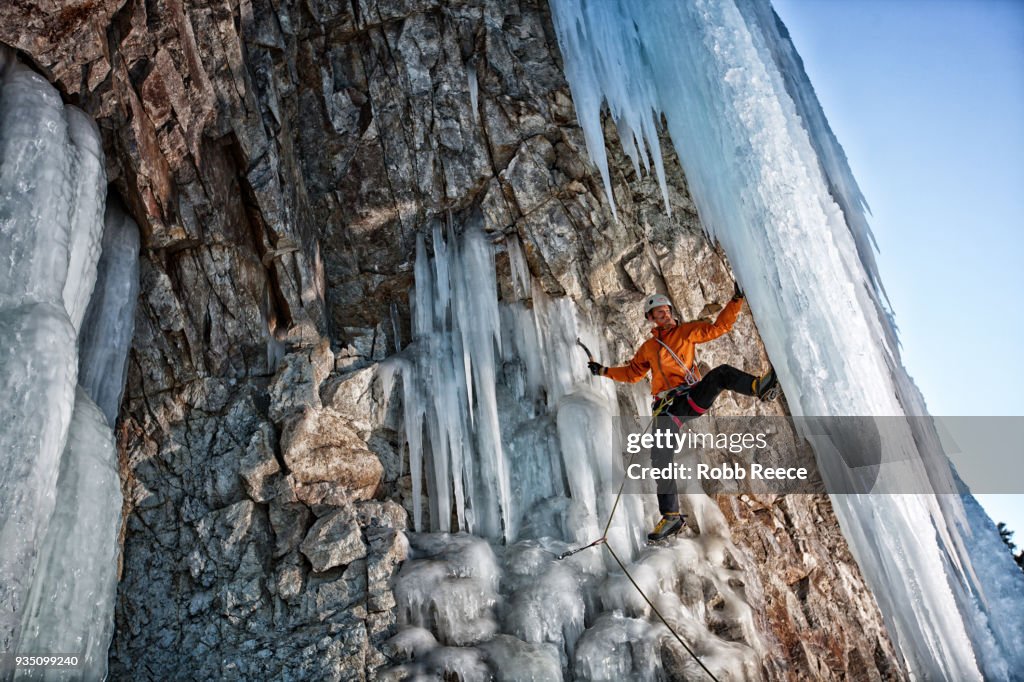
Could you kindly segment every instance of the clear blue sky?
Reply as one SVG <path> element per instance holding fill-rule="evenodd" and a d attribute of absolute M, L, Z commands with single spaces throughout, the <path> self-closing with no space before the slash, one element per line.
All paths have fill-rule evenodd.
<path fill-rule="evenodd" d="M 880 270 L 899 324 L 904 363 L 924 394 L 932 415 L 1024 415 L 1024 214 L 1024 0 L 773 0 L 773 5 L 788 28 L 833 129 L 844 148 L 872 211 L 872 226 L 880 247 Z M 993 520 L 1006 520 L 1024 546 L 1024 495 L 978 495 Z M 1024 486 L 1024 460 L 1012 475 Z"/>

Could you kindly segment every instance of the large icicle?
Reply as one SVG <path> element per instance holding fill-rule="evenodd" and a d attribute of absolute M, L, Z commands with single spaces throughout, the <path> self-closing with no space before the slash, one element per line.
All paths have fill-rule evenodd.
<path fill-rule="evenodd" d="M 841 209 L 855 242 L 860 260 L 875 291 L 884 297 L 884 288 L 879 275 L 874 251 L 877 245 L 867 220 L 868 205 L 850 168 L 845 153 L 833 132 L 818 101 L 814 90 L 804 70 L 802 61 L 790 39 L 788 31 L 769 3 L 758 0 L 744 0 L 737 4 L 749 24 L 752 34 L 764 53 L 769 55 L 783 80 L 784 85 L 809 133 L 810 141 L 832 196 Z"/>
<path fill-rule="evenodd" d="M 15 643 L 38 548 L 54 506 L 54 494 L 60 459 L 72 413 L 77 372 L 74 328 L 63 306 L 63 291 L 68 272 L 73 190 L 75 179 L 64 107 L 58 93 L 38 75 L 12 60 L 4 63 L 0 96 L 0 383 L 3 422 L 0 426 L 0 565 L 0 654 L 9 652 Z"/>
<path fill-rule="evenodd" d="M 79 337 L 79 383 L 104 413 L 109 424 L 113 427 L 119 407 L 126 379 L 128 354 L 134 329 L 134 318 L 139 289 L 138 267 L 139 233 L 134 221 L 114 202 L 110 200 L 107 205 L 96 284 Z"/>
<path fill-rule="evenodd" d="M 493 250 L 480 230 L 470 230 L 459 246 L 459 259 L 452 268 L 454 303 L 453 317 L 461 333 L 462 348 L 467 361 L 467 379 L 471 373 L 475 406 L 473 412 L 479 467 L 479 482 L 486 492 L 484 498 L 492 503 L 477 509 L 477 521 L 484 535 L 494 538 L 502 534 L 509 539 L 516 537 L 516 516 L 511 507 L 509 468 L 501 439 L 496 388 L 496 361 L 500 354 L 501 339 L 494 268 Z"/>
<path fill-rule="evenodd" d="M 423 529 L 420 499 L 425 461 L 430 464 L 429 480 L 434 481 L 430 495 L 432 528 L 448 532 L 453 499 L 458 525 L 488 538 L 515 537 L 515 523 L 509 485 L 509 470 L 500 436 L 495 373 L 501 338 L 492 249 L 480 231 L 474 231 L 458 245 L 445 240 L 439 223 L 433 231 L 434 259 L 429 258 L 422 233 L 417 239 L 416 287 L 412 295 L 413 327 L 412 362 L 396 358 L 382 374 L 389 384 L 393 371 L 402 374 L 406 440 L 409 446 L 414 506 L 414 527 Z M 425 449 L 423 438 L 424 427 L 428 436 Z"/>
<path fill-rule="evenodd" d="M 721 242 L 744 289 L 794 416 L 897 415 L 920 413 L 920 403 L 896 355 L 895 337 L 874 263 L 863 200 L 783 28 L 766 2 L 582 0 L 551 0 L 553 17 L 578 115 L 593 161 L 599 166 L 612 199 L 601 122 L 602 103 L 607 105 L 629 153 L 646 148 L 658 162 L 656 124 L 663 115 L 700 215 L 709 233 Z M 923 677 L 977 679 L 983 674 L 997 678 L 1024 664 L 1024 646 L 995 641 L 985 619 L 1021 620 L 1020 613 L 993 613 L 954 524 L 965 519 L 962 507 L 954 496 L 869 495 L 832 496 L 840 522 L 889 626 L 890 633 L 914 673 Z M 916 425 L 894 435 L 893 449 L 913 456 L 884 466 L 911 468 L 918 480 L 948 481 L 951 477 L 915 454 L 935 439 Z M 819 449 L 819 463 L 827 482 L 835 469 Z"/>
<path fill-rule="evenodd" d="M 78 676 L 100 679 L 105 673 L 106 651 L 112 632 L 120 490 L 112 437 L 107 421 L 81 389 L 76 400 L 79 361 L 76 334 L 84 319 L 96 281 L 106 190 L 100 139 L 96 125 L 77 109 L 64 106 L 57 92 L 41 77 L 16 61 L 10 52 L 0 48 L 0 415 L 0 608 L 0 657 L 15 652 L 80 654 L 85 663 Z M 100 358 L 104 356 L 103 342 L 117 347 L 105 381 L 117 384 L 106 391 L 119 396 L 130 335 L 102 321 L 91 326 L 107 336 L 92 343 Z M 103 300 L 111 290 L 127 292 L 120 307 L 132 310 L 137 289 L 113 266 L 106 268 Z M 117 312 L 100 313 L 99 317 L 117 317 Z M 110 305 L 96 302 L 96 310 Z"/>

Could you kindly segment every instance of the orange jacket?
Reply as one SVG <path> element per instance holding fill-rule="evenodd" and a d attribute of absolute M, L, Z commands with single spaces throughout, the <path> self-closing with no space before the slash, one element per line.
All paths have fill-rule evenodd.
<path fill-rule="evenodd" d="M 714 323 L 700 321 L 677 324 L 673 329 L 663 333 L 656 326 L 651 332 L 653 338 L 644 342 L 631 361 L 626 365 L 607 368 L 606 376 L 616 381 L 634 383 L 644 378 L 648 371 L 652 372 L 651 390 L 653 395 L 685 383 L 687 379 L 686 369 L 680 366 L 666 349 L 658 343 L 658 338 L 671 349 L 690 369 L 696 376 L 695 357 L 695 345 L 710 341 L 728 332 L 732 327 L 742 307 L 743 300 L 730 300 L 719 314 Z"/>

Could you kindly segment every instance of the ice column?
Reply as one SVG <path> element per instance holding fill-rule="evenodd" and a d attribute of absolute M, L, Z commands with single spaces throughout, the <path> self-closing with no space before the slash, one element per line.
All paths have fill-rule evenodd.
<path fill-rule="evenodd" d="M 79 376 L 78 335 L 96 282 L 106 191 L 100 140 L 96 125 L 78 110 L 64 106 L 57 92 L 43 78 L 16 62 L 11 53 L 0 50 L 0 416 L 0 649 L 0 653 L 77 653 L 86 663 L 74 676 L 97 680 L 105 674 L 106 651 L 111 637 L 121 496 L 113 440 L 108 421 L 82 389 L 75 391 Z M 119 396 L 130 330 L 124 328 L 134 309 L 134 262 L 129 267 L 105 266 L 101 294 L 92 306 L 100 320 L 88 326 L 98 333 L 90 345 L 102 357 L 104 342 L 117 348 L 98 393 Z M 110 260 L 131 238 L 111 233 Z M 110 312 L 110 291 L 122 291 L 118 312 Z M 126 246 L 134 261 L 137 243 Z M 83 365 L 95 369 L 87 358 Z"/>
<path fill-rule="evenodd" d="M 453 500 L 459 526 L 490 538 L 515 537 L 509 490 L 509 471 L 500 437 L 495 372 L 501 338 L 492 249 L 481 232 L 473 231 L 460 243 L 445 239 L 439 222 L 433 228 L 434 258 L 428 258 L 423 234 L 417 238 L 416 285 L 412 298 L 414 340 L 409 351 L 412 359 L 398 358 L 382 371 L 387 395 L 393 371 L 402 374 L 406 440 L 410 449 L 410 465 L 415 502 L 414 526 L 423 529 L 419 502 L 426 445 L 429 449 L 429 479 L 434 481 L 430 494 L 433 528 L 448 531 Z"/>
<path fill-rule="evenodd" d="M 7 308 L 30 301 L 47 302 L 63 307 L 63 292 L 68 273 L 72 202 L 75 192 L 73 160 L 76 154 L 69 153 L 68 123 L 63 104 L 57 92 L 40 76 L 18 63 L 11 63 L 5 68 L 0 106 L 0 232 L 4 257 L 0 262 L 0 307 Z"/>
<path fill-rule="evenodd" d="M 76 160 L 89 155 L 89 150 L 74 151 L 73 143 L 85 133 L 81 120 L 75 118 L 75 135 L 69 135 L 68 120 L 60 96 L 43 78 L 7 57 L 3 70 L 0 97 L 0 383 L 3 419 L 0 425 L 0 545 L 5 549 L 0 555 L 0 652 L 9 652 L 14 646 L 38 547 L 54 506 L 54 492 L 60 459 L 71 418 L 77 374 L 74 327 L 64 307 L 64 288 L 69 276 L 69 243 L 80 240 L 71 227 L 88 230 L 90 226 L 76 223 L 73 200 L 82 184 L 95 185 L 89 172 L 79 176 Z M 80 287 L 92 287 L 85 264 L 77 264 L 74 276 Z"/>
<path fill-rule="evenodd" d="M 68 150 L 72 157 L 72 166 L 77 168 L 77 178 L 71 199 L 71 215 L 68 274 L 64 284 L 63 295 L 64 305 L 76 331 L 80 330 L 95 284 L 104 226 L 103 216 L 106 191 L 106 179 L 103 167 L 103 158 L 99 134 L 95 123 L 81 111 L 73 107 L 67 107 L 65 111 L 71 145 Z"/>
<path fill-rule="evenodd" d="M 0 310 L 0 397 L 3 419 L 0 425 L 0 548 L 0 652 L 11 652 L 15 643 L 37 552 L 54 506 L 56 478 L 73 407 L 76 371 L 74 334 L 70 322 L 62 308 L 52 304 L 36 303 Z"/>

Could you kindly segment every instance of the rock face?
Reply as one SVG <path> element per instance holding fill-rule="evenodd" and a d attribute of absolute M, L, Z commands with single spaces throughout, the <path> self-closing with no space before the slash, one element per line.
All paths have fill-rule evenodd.
<path fill-rule="evenodd" d="M 23 0 L 0 5 L 0 41 L 19 49 L 69 98 L 96 118 L 104 135 L 109 177 L 142 229 L 141 294 L 121 425 L 128 507 L 124 562 L 110 663 L 111 679 L 366 679 L 387 661 L 380 649 L 396 623 L 390 580 L 408 551 L 405 530 L 411 485 L 395 425 L 375 387 L 376 363 L 409 341 L 415 235 L 439 220 L 459 224 L 476 213 L 489 233 L 518 235 L 531 273 L 549 296 L 568 296 L 596 320 L 604 320 L 613 355 L 627 358 L 642 334 L 640 301 L 646 291 L 668 292 L 685 318 L 712 315 L 733 290 L 727 265 L 704 238 L 679 165 L 667 157 L 671 218 L 653 179 L 637 176 L 623 154 L 611 159 L 619 220 L 613 218 L 577 127 L 546 5 L 541 0 L 279 0 L 67 0 L 61 3 Z M 845 545 L 826 498 L 811 496 L 745 500 L 724 495 L 718 500 L 762 582 L 746 588 L 769 647 L 764 669 L 769 678 L 888 679 L 903 676 L 878 612 Z M 766 363 L 750 315 L 742 315 L 733 333 L 706 347 L 703 359 L 756 371 Z M 508 257 L 498 253 L 499 286 L 505 296 L 513 287 Z M 723 396 L 717 409 L 735 414 L 736 405 Z"/>

